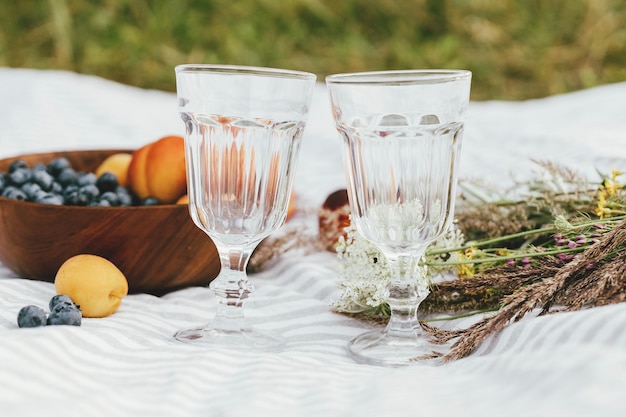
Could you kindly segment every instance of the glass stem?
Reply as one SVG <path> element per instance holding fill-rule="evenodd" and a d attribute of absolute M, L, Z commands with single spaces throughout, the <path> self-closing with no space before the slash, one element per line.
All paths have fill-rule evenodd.
<path fill-rule="evenodd" d="M 246 269 L 249 260 L 253 250 L 256 247 L 257 241 L 250 245 L 238 247 L 228 247 L 215 242 L 217 248 L 220 256 L 221 264 L 221 271 L 217 278 L 211 282 L 210 287 L 214 292 L 218 300 L 218 305 L 216 314 L 212 323 L 212 327 L 219 330 L 230 331 L 238 331 L 242 330 L 243 322 L 245 318 L 243 306 L 247 298 L 255 289 L 248 279 Z"/>
<path fill-rule="evenodd" d="M 391 277 L 387 298 L 391 314 L 386 330 L 390 336 L 405 337 L 412 337 L 420 328 L 417 313 L 419 305 L 430 294 L 429 284 L 426 278 L 426 266 L 420 264 L 424 251 L 413 254 L 386 254 Z"/>

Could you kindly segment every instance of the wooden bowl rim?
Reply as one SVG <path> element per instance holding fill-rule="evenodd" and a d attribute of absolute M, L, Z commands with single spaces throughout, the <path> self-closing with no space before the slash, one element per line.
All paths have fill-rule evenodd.
<path fill-rule="evenodd" d="M 104 153 L 133 153 L 138 149 L 122 148 L 88 148 L 84 149 L 60 150 L 51 150 L 43 152 L 27 153 L 22 153 L 11 156 L 4 156 L 0 159 L 0 163 L 25 157 L 47 156 L 51 154 L 68 154 L 85 153 L 89 154 Z"/>

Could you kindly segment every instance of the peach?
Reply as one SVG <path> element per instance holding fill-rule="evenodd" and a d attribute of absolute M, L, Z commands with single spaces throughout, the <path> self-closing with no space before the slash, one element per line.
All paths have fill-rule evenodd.
<path fill-rule="evenodd" d="M 124 274 L 111 262 L 103 257 L 87 254 L 80 254 L 67 259 L 58 270 L 54 282 L 57 294 L 67 295 L 81 308 L 83 317 L 106 317 L 118 310 L 123 298 L 128 294 L 128 282 Z"/>
<path fill-rule="evenodd" d="M 179 198 L 186 194 L 187 188 L 185 160 L 184 139 L 180 136 L 165 136 L 152 143 L 145 145 L 133 153 L 133 157 L 128 168 L 128 185 L 140 198 L 155 197 L 163 204 L 175 203 Z"/>
<path fill-rule="evenodd" d="M 118 183 L 124 187 L 127 183 L 127 178 L 128 168 L 132 159 L 132 153 L 116 153 L 106 158 L 98 167 L 95 172 L 98 177 L 104 173 L 109 172 L 115 174 L 118 179 Z"/>
<path fill-rule="evenodd" d="M 133 153 L 132 159 L 129 165 L 127 174 L 128 178 L 128 186 L 142 199 L 151 195 L 147 185 L 146 168 L 145 170 L 148 153 L 152 144 L 151 143 L 140 148 Z"/>

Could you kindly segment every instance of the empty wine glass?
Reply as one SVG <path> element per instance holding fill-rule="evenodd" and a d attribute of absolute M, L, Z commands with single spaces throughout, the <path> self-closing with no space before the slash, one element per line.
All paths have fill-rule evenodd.
<path fill-rule="evenodd" d="M 246 267 L 251 254 L 260 241 L 280 227 L 285 220 L 303 132 L 316 79 L 315 75 L 303 72 L 254 67 L 203 65 L 180 65 L 175 68 L 180 115 L 186 126 L 185 141 L 190 215 L 196 225 L 210 236 L 217 248 L 221 262 L 221 273 L 209 285 L 218 298 L 217 312 L 212 322 L 201 327 L 178 331 L 174 337 L 181 341 L 239 348 L 272 349 L 280 346 L 283 342 L 282 336 L 253 328 L 246 323 L 243 308 L 245 301 L 253 290 L 246 273 Z"/>
<path fill-rule="evenodd" d="M 459 159 L 464 123 L 464 114 L 469 102 L 471 72 L 462 70 L 404 70 L 331 75 L 326 78 L 336 126 L 343 140 L 343 152 L 352 220 L 361 234 L 378 247 L 387 259 L 391 277 L 386 299 L 390 307 L 391 317 L 386 327 L 357 336 L 347 346 L 355 360 L 373 364 L 394 366 L 415 362 L 432 354 L 434 348 L 420 326 L 417 315 L 418 306 L 429 294 L 429 282 L 422 259 L 428 245 L 446 231 L 453 217 Z"/>

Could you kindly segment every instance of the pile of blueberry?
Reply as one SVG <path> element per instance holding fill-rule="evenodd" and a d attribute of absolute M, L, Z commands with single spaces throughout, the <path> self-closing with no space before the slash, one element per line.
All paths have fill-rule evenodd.
<path fill-rule="evenodd" d="M 84 206 L 106 206 L 157 205 L 160 201 L 151 197 L 139 201 L 129 189 L 119 184 L 117 176 L 111 173 L 104 173 L 98 177 L 92 172 L 78 172 L 73 169 L 67 158 L 59 157 L 46 164 L 40 163 L 30 167 L 24 160 L 16 160 L 11 163 L 7 172 L 0 172 L 0 196 L 10 199 L 57 205 Z"/>
<path fill-rule="evenodd" d="M 49 325 L 68 325 L 81 326 L 82 314 L 80 307 L 69 297 L 65 295 L 56 295 L 50 299 L 49 305 L 50 314 L 46 316 L 46 312 L 40 307 L 33 305 L 26 306 L 21 309 L 18 314 L 17 321 L 18 327 L 22 328 L 27 327 L 37 327 Z"/>

